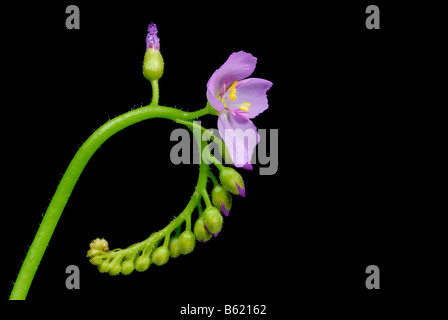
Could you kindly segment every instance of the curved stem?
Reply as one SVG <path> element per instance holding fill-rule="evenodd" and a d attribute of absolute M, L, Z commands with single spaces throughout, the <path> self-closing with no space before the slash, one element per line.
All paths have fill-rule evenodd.
<path fill-rule="evenodd" d="M 76 183 L 86 165 L 97 149 L 109 138 L 116 133 L 131 125 L 141 121 L 153 118 L 162 118 L 174 120 L 190 120 L 209 113 L 207 108 L 202 109 L 195 112 L 186 112 L 173 108 L 156 105 L 152 105 L 133 110 L 117 117 L 109 121 L 102 126 L 91 135 L 80 148 L 73 158 L 60 182 L 44 216 L 42 221 L 23 263 L 10 296 L 10 300 L 25 300 L 35 274 L 46 249 L 61 215 Z M 207 172 L 201 163 L 201 173 L 197 188 L 201 185 L 203 189 L 207 179 Z M 196 206 L 197 201 L 190 201 L 185 210 L 193 210 Z M 158 98 L 158 94 L 154 94 L 153 101 Z"/>
<path fill-rule="evenodd" d="M 212 182 L 214 186 L 220 185 L 219 181 L 218 180 L 214 174 L 213 174 L 211 170 L 209 170 L 209 177 Z"/>

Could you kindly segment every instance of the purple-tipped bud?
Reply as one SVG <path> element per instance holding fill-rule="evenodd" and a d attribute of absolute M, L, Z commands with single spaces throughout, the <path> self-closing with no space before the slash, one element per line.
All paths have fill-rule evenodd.
<path fill-rule="evenodd" d="M 242 197 L 245 197 L 246 195 L 244 186 L 243 188 L 240 188 L 238 184 L 236 182 L 235 184 L 238 190 L 238 195 Z"/>
<path fill-rule="evenodd" d="M 223 215 L 224 213 L 224 216 L 228 217 L 230 213 L 230 210 L 227 210 L 227 209 L 224 203 L 222 203 L 220 210 Z"/>
<path fill-rule="evenodd" d="M 212 190 L 211 195 L 213 206 L 214 206 L 219 209 L 223 215 L 228 216 L 232 205 L 232 200 L 230 194 L 226 191 L 224 187 L 220 185 L 216 185 Z"/>
<path fill-rule="evenodd" d="M 146 38 L 146 51 L 143 64 L 143 73 L 145 78 L 150 81 L 158 80 L 162 77 L 164 69 L 164 62 L 161 54 L 159 50 L 160 48 L 160 41 L 157 35 L 157 28 L 155 24 L 151 23 L 148 27 L 148 34 Z"/>
<path fill-rule="evenodd" d="M 233 194 L 238 195 L 244 197 L 246 196 L 245 188 L 243 180 L 240 174 L 235 170 L 229 167 L 224 167 L 220 172 L 220 173 L 219 177 L 222 184 L 227 190 Z"/>
<path fill-rule="evenodd" d="M 157 35 L 158 30 L 157 29 L 156 24 L 152 23 L 151 22 L 148 26 L 148 33 L 146 39 L 146 48 L 147 50 L 151 48 L 151 49 L 158 50 L 156 51 L 160 50 L 160 40 L 158 36 Z"/>
<path fill-rule="evenodd" d="M 203 217 L 201 217 L 196 220 L 196 221 L 193 228 L 194 234 L 197 240 L 203 243 L 205 243 L 210 240 L 212 236 L 211 235 L 205 228 Z"/>

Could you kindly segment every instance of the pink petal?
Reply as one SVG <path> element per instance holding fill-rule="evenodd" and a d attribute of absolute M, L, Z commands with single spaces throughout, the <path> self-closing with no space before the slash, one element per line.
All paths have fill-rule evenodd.
<path fill-rule="evenodd" d="M 255 126 L 252 121 L 244 117 L 238 115 L 229 110 L 225 110 L 218 116 L 218 130 L 225 143 L 233 162 L 236 167 L 241 167 L 250 168 L 250 162 L 255 147 L 259 141 L 260 137 Z"/>
<path fill-rule="evenodd" d="M 257 59 L 250 54 L 243 51 L 239 51 L 231 54 L 227 60 L 220 68 L 215 71 L 209 80 L 207 84 L 207 88 L 215 97 L 222 94 L 224 87 L 224 91 L 231 86 L 234 81 L 239 81 L 251 75 L 255 69 Z"/>
<path fill-rule="evenodd" d="M 268 101 L 266 93 L 272 86 L 272 82 L 264 79 L 253 78 L 249 78 L 241 81 L 237 83 L 236 90 L 236 100 L 229 102 L 228 109 L 235 109 L 236 113 L 249 118 L 253 118 L 268 108 Z M 244 101 L 250 103 L 250 107 L 248 112 L 242 111 L 238 109 Z"/>

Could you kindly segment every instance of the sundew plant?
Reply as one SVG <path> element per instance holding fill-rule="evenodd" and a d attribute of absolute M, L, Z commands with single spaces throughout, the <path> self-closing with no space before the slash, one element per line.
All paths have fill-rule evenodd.
<path fill-rule="evenodd" d="M 260 139 L 257 129 L 252 120 L 258 115 L 268 108 L 267 92 L 273 84 L 268 80 L 249 77 L 256 68 L 257 59 L 249 53 L 241 51 L 232 53 L 224 64 L 212 74 L 206 86 L 207 103 L 204 108 L 193 112 L 186 112 L 176 108 L 159 105 L 159 82 L 164 70 L 164 61 L 160 52 L 160 41 L 155 24 L 150 23 L 148 29 L 143 67 L 143 75 L 151 83 L 152 93 L 152 100 L 150 104 L 123 114 L 107 122 L 95 131 L 78 150 L 63 176 L 49 205 L 20 270 L 9 300 L 25 300 L 34 276 L 70 195 L 85 167 L 95 152 L 105 141 L 118 132 L 136 123 L 153 118 L 162 118 L 174 121 L 192 131 L 200 153 L 199 173 L 196 186 L 191 198 L 182 212 L 164 228 L 151 234 L 148 238 L 123 249 L 110 250 L 107 240 L 98 238 L 91 242 L 87 257 L 93 266 L 97 266 L 100 273 L 107 273 L 112 276 L 130 274 L 135 271 L 142 272 L 147 270 L 151 264 L 161 266 L 167 263 L 170 259 L 191 253 L 194 249 L 197 241 L 204 243 L 219 235 L 222 229 L 224 216 L 228 216 L 232 207 L 232 195 L 246 197 L 246 188 L 242 177 L 234 168 L 252 170 L 251 160 L 253 152 Z M 216 117 L 219 136 L 212 131 L 203 127 L 193 120 L 207 115 Z M 204 134 L 218 146 L 218 155 L 210 153 L 210 146 L 203 141 Z M 197 219 L 192 222 L 192 215 L 196 210 L 198 214 Z M 211 190 L 206 190 L 209 179 L 212 186 Z"/>

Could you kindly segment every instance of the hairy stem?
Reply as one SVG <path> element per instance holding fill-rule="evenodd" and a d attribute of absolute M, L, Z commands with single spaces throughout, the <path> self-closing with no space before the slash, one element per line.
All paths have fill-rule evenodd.
<path fill-rule="evenodd" d="M 80 148 L 70 163 L 49 205 L 38 230 L 26 256 L 19 273 L 10 296 L 10 300 L 24 300 L 26 297 L 38 267 L 55 229 L 61 215 L 76 183 L 86 165 L 97 149 L 109 138 L 116 133 L 135 123 L 152 118 L 162 118 L 174 120 L 190 120 L 210 113 L 206 108 L 193 112 L 186 112 L 173 108 L 156 105 L 156 101 L 158 101 L 158 91 L 151 105 L 130 111 L 109 121 L 102 126 L 91 135 Z M 202 171 L 208 171 L 201 162 L 200 178 L 202 186 L 202 180 L 207 180 L 207 173 Z M 193 210 L 196 206 L 197 201 L 191 201 L 185 210 Z M 182 213 L 178 218 L 181 216 L 186 217 Z"/>
<path fill-rule="evenodd" d="M 151 80 L 152 94 L 152 100 L 150 104 L 151 105 L 158 105 L 159 101 L 159 89 L 158 80 L 153 80 L 152 82 Z"/>

